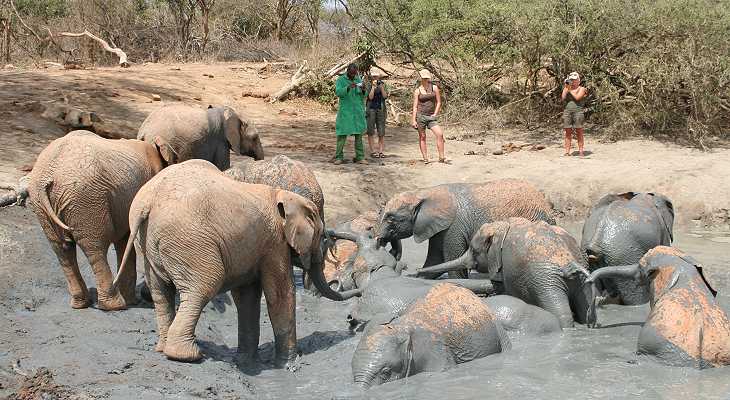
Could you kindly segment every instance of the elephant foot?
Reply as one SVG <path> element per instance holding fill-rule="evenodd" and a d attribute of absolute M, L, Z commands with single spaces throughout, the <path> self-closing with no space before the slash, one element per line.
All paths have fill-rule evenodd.
<path fill-rule="evenodd" d="M 124 301 L 127 306 L 133 305 L 137 304 L 137 300 L 136 295 L 134 289 L 132 289 L 130 293 L 130 291 L 123 291 L 121 294 Z"/>
<path fill-rule="evenodd" d="M 169 359 L 184 362 L 192 362 L 199 361 L 203 356 L 194 340 L 193 341 L 187 342 L 166 343 L 164 347 L 164 353 Z"/>
<path fill-rule="evenodd" d="M 166 346 L 166 339 L 164 339 L 160 338 L 157 343 L 154 349 L 154 351 L 162 353 L 164 353 Z"/>
<path fill-rule="evenodd" d="M 104 311 L 111 311 L 122 310 L 127 308 L 127 304 L 121 294 L 117 292 L 116 294 L 111 296 L 107 295 L 103 295 L 100 291 L 99 293 L 97 307 L 98 308 Z"/>
<path fill-rule="evenodd" d="M 290 353 L 292 354 L 281 356 L 277 355 L 275 359 L 274 364 L 275 368 L 284 368 L 289 371 L 294 372 L 301 368 L 301 357 L 295 352 Z"/>
<path fill-rule="evenodd" d="M 72 296 L 70 303 L 71 307 L 74 309 L 80 309 L 87 308 L 91 305 L 91 301 L 86 297 L 74 297 Z"/>

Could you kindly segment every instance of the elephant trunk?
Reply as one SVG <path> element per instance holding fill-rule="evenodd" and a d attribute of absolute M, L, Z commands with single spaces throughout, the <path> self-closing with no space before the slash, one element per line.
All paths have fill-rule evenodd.
<path fill-rule="evenodd" d="M 497 292 L 492 283 L 490 279 L 444 279 L 436 282 L 451 283 L 469 290 L 478 295 L 484 295 L 489 296 L 497 294 Z"/>
<path fill-rule="evenodd" d="M 474 263 L 473 254 L 469 248 L 462 256 L 454 260 L 428 267 L 424 267 L 416 272 L 415 276 L 419 277 L 431 275 L 435 273 L 442 273 L 451 271 L 455 271 L 472 268 Z"/>
<path fill-rule="evenodd" d="M 633 264 L 629 265 L 604 267 L 597 270 L 592 273 L 585 282 L 587 284 L 591 284 L 591 298 L 586 317 L 586 321 L 589 327 L 592 328 L 596 327 L 597 322 L 596 307 L 596 300 L 599 293 L 596 283 L 599 280 L 605 278 L 619 278 L 632 279 L 637 280 L 640 276 L 640 266 L 637 264 Z"/>
<path fill-rule="evenodd" d="M 260 141 L 258 141 L 256 145 L 253 153 L 253 157 L 256 161 L 265 159 L 264 150 L 262 145 Z"/>
<path fill-rule="evenodd" d="M 324 259 L 321 252 L 315 252 L 314 256 L 309 255 L 308 260 L 304 260 L 304 264 L 307 268 L 312 282 L 321 295 L 335 301 L 343 301 L 362 294 L 362 290 L 358 289 L 342 292 L 338 292 L 332 289 L 325 278 L 323 270 L 324 268 Z"/>

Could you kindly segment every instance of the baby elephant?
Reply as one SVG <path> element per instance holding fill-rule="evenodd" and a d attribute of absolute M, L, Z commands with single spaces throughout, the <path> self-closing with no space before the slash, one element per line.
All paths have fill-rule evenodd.
<path fill-rule="evenodd" d="M 519 335 L 543 335 L 562 332 L 560 323 L 556 316 L 536 306 L 528 304 L 517 298 L 506 295 L 498 295 L 484 298 L 482 300 L 493 312 L 496 318 L 507 332 Z"/>
<path fill-rule="evenodd" d="M 425 371 L 443 371 L 457 364 L 470 361 L 510 349 L 511 344 L 507 335 L 489 308 L 478 297 L 468 290 L 448 283 L 441 283 L 433 286 L 424 297 L 414 302 L 399 316 L 386 315 L 379 323 L 370 323 L 355 351 L 352 362 L 354 382 L 364 388 L 399 379 Z"/>
<path fill-rule="evenodd" d="M 701 369 L 716 366 L 730 365 L 730 319 L 715 300 L 716 293 L 707 282 L 698 263 L 674 247 L 658 246 L 648 252 L 643 256 L 638 264 L 606 267 L 593 272 L 587 281 L 597 286 L 601 278 L 631 278 L 648 287 L 651 310 L 650 314 L 639 334 L 638 343 L 638 353 L 652 356 L 666 364 L 676 366 L 693 366 Z"/>

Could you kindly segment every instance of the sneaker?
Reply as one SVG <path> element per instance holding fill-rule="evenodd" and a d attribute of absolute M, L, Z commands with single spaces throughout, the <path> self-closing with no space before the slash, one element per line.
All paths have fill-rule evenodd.
<path fill-rule="evenodd" d="M 343 160 L 339 159 L 335 159 L 333 162 L 334 165 L 339 165 L 343 163 Z"/>

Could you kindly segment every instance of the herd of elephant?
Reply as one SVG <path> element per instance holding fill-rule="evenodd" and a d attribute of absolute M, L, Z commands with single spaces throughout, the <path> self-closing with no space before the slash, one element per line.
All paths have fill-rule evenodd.
<path fill-rule="evenodd" d="M 92 301 L 77 264 L 77 244 L 88 259 L 96 279 L 99 310 L 120 310 L 136 302 L 136 254 L 143 256 L 146 287 L 142 290 L 154 303 L 159 337 L 155 349 L 173 360 L 195 361 L 204 357 L 195 341 L 195 328 L 204 306 L 218 294 L 230 291 L 238 312 L 238 350 L 242 362 L 255 362 L 259 342 L 261 295 L 265 300 L 274 334 L 276 367 L 291 366 L 297 359 L 294 266 L 304 269 L 304 287 L 337 302 L 358 297 L 347 320 L 354 332 L 363 332 L 352 359 L 353 381 L 365 388 L 425 371 L 437 371 L 511 348 L 510 335 L 542 335 L 558 332 L 577 323 L 596 326 L 596 305 L 610 301 L 629 305 L 649 302 L 652 310 L 638 337 L 638 351 L 668 364 L 702 368 L 730 364 L 730 320 L 718 304 L 698 262 L 671 245 L 674 213 L 670 199 L 655 193 L 608 194 L 598 201 L 587 215 L 580 244 L 553 220 L 554 209 L 541 191 L 526 181 L 511 178 L 483 183 L 448 184 L 395 194 L 382 208 L 327 229 L 324 225 L 324 195 L 312 171 L 304 164 L 281 155 L 266 161 L 258 132 L 231 108 L 172 105 L 155 110 L 142 124 L 137 140 L 105 139 L 86 131 L 73 131 L 49 144 L 40 154 L 29 177 L 29 202 L 65 274 L 73 308 L 89 307 Z M 429 241 L 424 267 L 413 270 L 401 261 L 401 240 L 413 236 L 416 242 Z M 114 279 L 106 255 L 111 244 L 116 247 L 118 271 Z M 230 151 L 256 159 L 230 168 Z M 472 269 L 489 279 L 468 279 Z"/>

